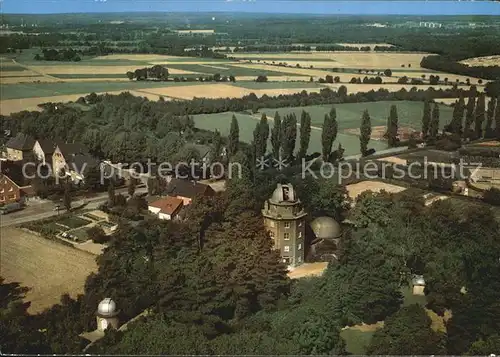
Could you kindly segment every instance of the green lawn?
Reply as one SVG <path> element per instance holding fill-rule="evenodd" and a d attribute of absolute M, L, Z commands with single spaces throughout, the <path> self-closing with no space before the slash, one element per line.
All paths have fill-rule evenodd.
<path fill-rule="evenodd" d="M 356 329 L 349 328 L 341 331 L 340 335 L 346 342 L 346 349 L 350 354 L 355 355 L 366 355 L 366 351 L 370 343 L 373 336 L 374 332 L 370 331 L 363 332 Z"/>
<path fill-rule="evenodd" d="M 238 121 L 240 133 L 240 140 L 249 143 L 253 141 L 253 132 L 257 123 L 260 118 L 258 114 L 254 116 L 246 114 L 228 112 L 223 113 L 197 115 L 193 116 L 197 128 L 209 130 L 219 130 L 221 134 L 227 136 L 229 132 L 230 125 L 232 118 L 234 113 Z M 345 156 L 359 154 L 360 146 L 358 136 L 339 133 L 334 145 L 335 150 L 340 142 L 345 150 Z M 321 152 L 321 130 L 317 128 L 312 128 L 311 133 L 309 149 L 308 153 Z M 371 141 L 368 146 L 377 150 L 382 150 L 387 148 L 387 143 L 379 141 Z M 300 141 L 298 133 L 296 144 L 296 150 L 298 150 Z M 271 129 L 273 126 L 273 122 L 271 119 L 269 122 Z M 268 144 L 269 151 L 271 146 L 269 139 Z"/>
<path fill-rule="evenodd" d="M 240 82 L 236 81 L 233 85 L 239 87 L 250 89 L 257 89 L 255 90 L 264 89 L 283 89 L 306 88 L 323 88 L 324 86 L 318 83 L 314 82 L 305 81 L 299 82 L 289 82 L 291 81 L 283 82 Z"/>
<path fill-rule="evenodd" d="M 229 64 L 216 64 L 212 65 L 210 64 L 205 65 L 199 64 L 168 64 L 167 67 L 169 68 L 202 73 L 209 74 L 232 75 L 238 79 L 238 76 L 254 76 L 256 77 L 260 75 L 273 76 L 290 76 L 290 73 L 280 72 L 278 66 L 276 70 L 265 70 L 233 66 Z"/>
<path fill-rule="evenodd" d="M 57 223 L 61 224 L 70 228 L 71 229 L 73 229 L 81 227 L 88 225 L 92 221 L 75 216 L 68 216 L 56 221 L 58 222 Z"/>
<path fill-rule="evenodd" d="M 421 128 L 421 121 L 423 109 L 423 103 L 414 101 L 381 101 L 379 102 L 351 103 L 339 104 L 335 105 L 339 127 L 340 130 L 351 128 L 359 128 L 363 111 L 367 109 L 370 115 L 372 126 L 379 126 L 386 125 L 391 105 L 396 105 L 398 110 L 399 124 L 412 127 L 416 129 Z M 282 108 L 278 110 L 282 118 L 287 114 L 296 113 L 298 120 L 303 109 L 305 110 L 312 116 L 312 126 L 322 126 L 325 114 L 330 112 L 332 105 L 318 105 L 320 106 L 297 107 Z M 440 111 L 440 123 L 442 127 L 451 120 L 452 116 L 453 108 L 443 105 L 439 105 Z M 273 116 L 277 109 L 262 109 L 261 112 Z"/>
<path fill-rule="evenodd" d="M 425 296 L 417 295 L 413 295 L 412 288 L 408 286 L 406 287 L 401 288 L 401 292 L 403 296 L 404 300 L 403 301 L 403 306 L 409 306 L 407 305 L 417 304 L 422 306 L 424 308 L 427 302 Z"/>
<path fill-rule="evenodd" d="M 84 227 L 77 229 L 70 232 L 71 235 L 76 237 L 80 243 L 86 242 L 89 238 L 87 231 L 88 228 Z"/>

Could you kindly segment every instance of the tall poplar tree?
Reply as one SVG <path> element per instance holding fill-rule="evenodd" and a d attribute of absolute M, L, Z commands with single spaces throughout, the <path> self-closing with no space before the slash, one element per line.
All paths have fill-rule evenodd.
<path fill-rule="evenodd" d="M 263 157 L 262 148 L 262 139 L 260 127 L 260 123 L 261 122 L 257 123 L 253 133 L 252 151 L 254 156 L 254 162 L 255 160 L 259 160 Z"/>
<path fill-rule="evenodd" d="M 471 86 L 469 92 L 469 96 L 466 108 L 465 122 L 464 129 L 464 137 L 468 137 L 470 134 L 471 127 L 474 121 L 474 116 L 476 97 L 476 88 L 475 86 Z"/>
<path fill-rule="evenodd" d="M 496 137 L 499 141 L 500 139 L 500 97 L 498 98 L 497 99 L 497 104 L 495 112 L 495 129 Z"/>
<path fill-rule="evenodd" d="M 360 143 L 361 155 L 366 156 L 368 152 L 368 144 L 370 140 L 372 131 L 371 124 L 371 119 L 369 115 L 368 110 L 366 110 L 363 112 L 360 130 Z"/>
<path fill-rule="evenodd" d="M 491 98 L 488 104 L 487 115 L 487 119 L 485 129 L 485 137 L 486 137 L 490 138 L 494 136 L 493 129 L 493 123 L 495 115 L 495 110 L 497 107 L 497 102 L 496 98 Z"/>
<path fill-rule="evenodd" d="M 461 135 L 463 131 L 463 121 L 465 109 L 465 101 L 462 94 L 460 94 L 459 100 L 456 102 L 453 111 L 452 120 L 448 128 L 448 130 L 452 133 L 456 134 Z"/>
<path fill-rule="evenodd" d="M 431 107 L 430 102 L 427 98 L 424 102 L 423 116 L 422 119 L 422 135 L 424 139 L 426 139 L 429 133 L 429 129 L 431 118 Z"/>
<path fill-rule="evenodd" d="M 265 155 L 267 151 L 267 141 L 268 143 L 270 129 L 269 128 L 269 123 L 267 117 L 265 113 L 263 113 L 260 122 L 259 131 L 260 129 L 261 142 L 261 146 L 260 150 L 261 156 Z"/>
<path fill-rule="evenodd" d="M 483 124 L 485 120 L 486 109 L 486 105 L 485 100 L 486 98 L 484 93 L 481 93 L 478 97 L 475 112 L 475 130 L 474 130 L 476 139 L 477 138 L 482 138 L 483 134 Z"/>
<path fill-rule="evenodd" d="M 432 112 L 432 117 L 429 130 L 429 139 L 433 141 L 435 141 L 437 138 L 439 130 L 439 118 L 440 116 L 439 107 L 437 103 L 435 103 Z"/>
<path fill-rule="evenodd" d="M 309 148 L 311 128 L 311 118 L 308 112 L 302 111 L 301 117 L 300 130 L 300 146 L 299 153 L 298 155 L 300 159 L 304 158 L 307 154 L 308 148 Z"/>
<path fill-rule="evenodd" d="M 397 142 L 398 128 L 398 116 L 397 109 L 396 105 L 392 105 L 390 110 L 390 114 L 388 118 L 387 129 L 387 137 L 388 143 L 391 147 L 395 146 Z"/>
<path fill-rule="evenodd" d="M 282 124 L 282 141 L 283 159 L 289 161 L 293 159 L 293 156 L 296 142 L 297 132 L 297 122 L 296 115 L 293 113 L 286 116 Z"/>
<path fill-rule="evenodd" d="M 239 127 L 238 122 L 235 115 L 233 115 L 230 127 L 230 129 L 228 141 L 228 155 L 230 159 L 233 155 L 235 155 L 239 148 Z"/>
<path fill-rule="evenodd" d="M 338 125 L 336 119 L 336 110 L 333 106 L 329 114 L 325 114 L 324 122 L 322 129 L 322 156 L 324 161 L 327 161 L 332 151 L 333 142 L 334 142 L 337 136 L 338 130 Z"/>
<path fill-rule="evenodd" d="M 272 127 L 271 134 L 271 141 L 273 156 L 274 158 L 278 159 L 280 155 L 281 141 L 281 128 L 282 124 L 280 116 L 278 112 L 276 112 L 274 118 L 273 129 Z"/>

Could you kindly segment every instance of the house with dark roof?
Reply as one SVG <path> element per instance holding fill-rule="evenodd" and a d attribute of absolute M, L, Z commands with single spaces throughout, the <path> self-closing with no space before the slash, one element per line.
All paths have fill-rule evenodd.
<path fill-rule="evenodd" d="M 61 172 L 65 172 L 66 175 L 71 177 L 72 181 L 77 183 L 84 181 L 86 173 L 91 169 L 100 169 L 100 161 L 89 153 L 89 150 L 83 145 L 79 143 L 60 143 L 55 147 L 52 159 L 52 168 L 55 175 L 59 175 Z"/>
<path fill-rule="evenodd" d="M 155 201 L 148 204 L 148 211 L 158 216 L 159 219 L 166 220 L 170 220 L 175 219 L 178 215 L 179 211 L 183 208 L 183 201 L 182 199 L 170 196 L 167 196 Z"/>
<path fill-rule="evenodd" d="M 38 139 L 35 143 L 33 148 L 33 152 L 35 157 L 38 161 L 44 165 L 48 164 L 52 165 L 52 157 L 57 145 L 52 141 L 48 139 Z"/>
<path fill-rule="evenodd" d="M 168 184 L 165 191 L 167 195 L 172 196 L 178 198 L 182 200 L 184 205 L 189 205 L 196 196 L 213 196 L 215 193 L 211 186 L 194 181 L 173 178 Z"/>
<path fill-rule="evenodd" d="M 5 145 L 7 153 L 7 160 L 16 161 L 28 161 L 33 159 L 33 149 L 35 142 L 34 138 L 30 136 L 23 133 L 19 133 L 14 137 L 10 138 Z"/>

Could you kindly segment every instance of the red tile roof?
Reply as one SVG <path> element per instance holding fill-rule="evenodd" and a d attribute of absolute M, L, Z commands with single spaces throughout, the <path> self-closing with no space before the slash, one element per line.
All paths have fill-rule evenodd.
<path fill-rule="evenodd" d="M 168 214 L 171 215 L 177 212 L 183 205 L 183 200 L 175 197 L 170 196 L 166 196 L 166 197 L 159 200 L 153 202 L 148 205 L 151 207 L 160 208 L 160 213 Z"/>

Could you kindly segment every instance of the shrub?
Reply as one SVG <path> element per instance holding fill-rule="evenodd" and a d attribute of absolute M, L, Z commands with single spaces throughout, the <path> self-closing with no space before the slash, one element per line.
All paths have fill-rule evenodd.
<path fill-rule="evenodd" d="M 483 199 L 486 203 L 497 206 L 500 206 L 500 189 L 493 188 L 489 188 L 491 189 L 485 191 L 483 197 Z"/>
<path fill-rule="evenodd" d="M 94 243 L 103 244 L 108 242 L 110 238 L 111 237 L 107 236 L 102 228 L 95 226 L 90 228 L 86 231 L 89 237 Z"/>

